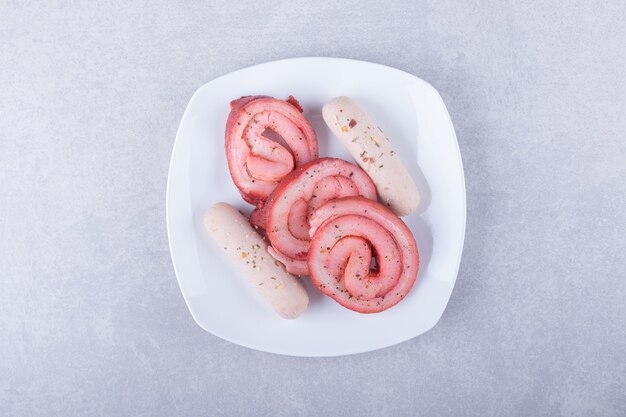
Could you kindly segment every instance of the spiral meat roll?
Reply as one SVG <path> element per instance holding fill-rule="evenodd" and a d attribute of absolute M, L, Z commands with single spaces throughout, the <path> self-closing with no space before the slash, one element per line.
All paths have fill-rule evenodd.
<path fill-rule="evenodd" d="M 277 185 L 281 179 L 298 167 L 318 157 L 318 144 L 315 132 L 308 120 L 302 114 L 302 108 L 292 95 L 285 101 L 265 96 L 246 96 L 231 102 L 231 110 L 227 120 L 225 132 L 225 150 L 230 174 L 242 197 L 246 201 L 260 207 Z"/>
<path fill-rule="evenodd" d="M 309 219 L 311 240 L 308 255 L 308 269 L 312 280 L 320 290 L 346 308 L 362 313 L 374 313 L 383 311 L 399 303 L 411 289 L 417 277 L 419 262 L 418 249 L 414 238 L 408 228 L 397 215 L 381 204 L 361 197 L 348 197 L 330 201 L 316 210 Z"/>
<path fill-rule="evenodd" d="M 272 244 L 268 250 L 273 257 L 284 264 L 288 272 L 300 275 L 308 275 L 307 258 L 310 240 L 309 233 L 311 217 L 316 209 L 331 200 L 342 197 L 353 196 L 362 196 L 364 201 L 376 200 L 376 190 L 371 178 L 360 168 L 344 160 L 333 158 L 321 158 L 299 168 L 284 178 L 267 200 L 261 215 L 256 214 L 255 222 L 265 226 L 267 236 Z"/>

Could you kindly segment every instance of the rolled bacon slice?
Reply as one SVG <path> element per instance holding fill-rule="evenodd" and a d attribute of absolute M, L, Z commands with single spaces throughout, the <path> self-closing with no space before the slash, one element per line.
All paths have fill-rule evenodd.
<path fill-rule="evenodd" d="M 284 264 L 288 272 L 300 275 L 308 275 L 307 256 L 310 241 L 309 234 L 309 221 L 314 211 L 328 201 L 341 197 L 352 196 L 364 196 L 363 200 L 376 200 L 376 189 L 371 179 L 362 169 L 353 164 L 343 160 L 334 158 L 320 158 L 301 167 L 284 178 L 268 199 L 261 215 L 255 214 L 255 224 L 264 224 L 271 246 L 268 250 L 273 257 Z"/>
<path fill-rule="evenodd" d="M 296 99 L 291 96 L 285 101 L 265 96 L 246 96 L 231 102 L 231 110 L 227 120 L 225 132 L 225 148 L 230 174 L 245 201 L 260 207 L 283 177 L 290 173 L 297 167 L 318 157 L 318 145 L 316 135 L 312 126 L 302 114 L 302 109 Z M 271 135 L 267 134 L 268 129 L 283 139 L 283 144 L 271 139 Z"/>
<path fill-rule="evenodd" d="M 377 313 L 396 305 L 405 297 L 414 284 L 418 273 L 419 257 L 416 242 L 410 231 L 400 218 L 389 209 L 379 203 L 360 197 L 349 197 L 330 201 L 316 210 L 310 220 L 310 234 L 312 238 L 308 255 L 308 268 L 312 280 L 320 290 L 346 308 L 362 313 Z M 372 267 L 372 258 L 376 258 Z"/>

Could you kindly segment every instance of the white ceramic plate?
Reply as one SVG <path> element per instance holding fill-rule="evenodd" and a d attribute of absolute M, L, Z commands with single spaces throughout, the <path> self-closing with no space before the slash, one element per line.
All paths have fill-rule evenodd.
<path fill-rule="evenodd" d="M 386 347 L 408 340 L 431 329 L 441 317 L 454 287 L 463 248 L 466 211 L 464 177 L 460 153 L 453 126 L 441 97 L 433 87 L 417 77 L 393 68 L 366 62 L 332 58 L 298 58 L 265 63 L 227 74 L 204 85 L 191 98 L 180 125 L 172 154 L 167 191 L 167 220 L 170 248 L 179 285 L 192 315 L 199 326 L 215 335 L 232 342 L 258 350 L 296 356 L 337 356 L 369 351 Z M 272 311 L 205 233 L 202 220 L 204 211 L 215 202 L 225 201 L 249 213 L 251 207 L 242 201 L 229 176 L 223 145 L 225 124 L 231 99 L 256 94 L 286 99 L 291 93 L 299 100 L 318 135 L 321 156 L 336 156 L 352 161 L 350 155 L 334 140 L 321 115 L 321 106 L 335 96 L 346 95 L 361 103 L 389 137 L 417 182 L 422 194 L 422 205 L 419 212 L 404 218 L 415 236 L 420 253 L 420 266 L 417 283 L 407 297 L 397 306 L 378 314 L 362 315 L 343 308 L 305 281 L 310 297 L 309 310 L 297 320 L 283 320 Z"/>

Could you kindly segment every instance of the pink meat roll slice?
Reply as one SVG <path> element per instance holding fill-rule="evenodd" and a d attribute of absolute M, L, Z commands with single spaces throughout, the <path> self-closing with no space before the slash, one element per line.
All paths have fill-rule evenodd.
<path fill-rule="evenodd" d="M 369 177 L 362 169 L 347 161 L 335 158 L 321 158 L 299 168 L 284 178 L 268 199 L 263 209 L 263 218 L 259 222 L 265 224 L 266 232 L 271 244 L 268 250 L 273 257 L 284 264 L 288 272 L 300 275 L 308 275 L 307 256 L 310 240 L 309 235 L 310 219 L 316 209 L 329 201 L 340 197 L 353 196 L 362 196 L 366 199 L 376 200 L 377 196 L 375 186 Z"/>
<path fill-rule="evenodd" d="M 361 313 L 377 313 L 390 308 L 399 303 L 409 292 L 415 283 L 419 266 L 419 256 L 415 239 L 408 228 L 397 215 L 381 204 L 361 197 L 348 197 L 330 201 L 316 210 L 310 220 L 310 232 L 311 240 L 308 255 L 308 268 L 312 281 L 320 290 L 346 308 Z"/>
<path fill-rule="evenodd" d="M 265 96 L 247 96 L 230 102 L 231 110 L 227 120 L 225 132 L 225 149 L 230 175 L 244 200 L 256 206 L 261 206 L 283 177 L 305 163 L 318 158 L 318 144 L 316 135 L 312 126 L 302 113 L 302 108 L 292 95 L 285 101 Z M 283 141 L 273 139 L 277 134 Z M 271 135 L 267 131 L 274 131 Z"/>

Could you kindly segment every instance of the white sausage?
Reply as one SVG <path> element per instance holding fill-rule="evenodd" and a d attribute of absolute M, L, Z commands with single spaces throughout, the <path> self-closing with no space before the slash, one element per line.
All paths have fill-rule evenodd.
<path fill-rule="evenodd" d="M 226 203 L 217 203 L 208 210 L 204 217 L 204 224 L 209 234 L 226 253 L 235 265 L 236 264 L 249 281 L 269 303 L 278 314 L 284 318 L 295 319 L 307 309 L 309 299 L 306 291 L 301 282 L 294 276 L 286 272 L 283 266 L 270 255 L 267 250 L 267 245 L 261 236 L 255 231 L 246 218 L 235 208 Z"/>
<path fill-rule="evenodd" d="M 324 120 L 334 134 L 349 151 L 358 163 L 370 176 L 377 188 L 378 194 L 384 204 L 391 208 L 399 216 L 407 215 L 415 211 L 419 206 L 420 196 L 417 186 L 395 150 L 382 131 L 360 106 L 348 97 L 337 97 L 324 105 L 322 111 Z"/>

